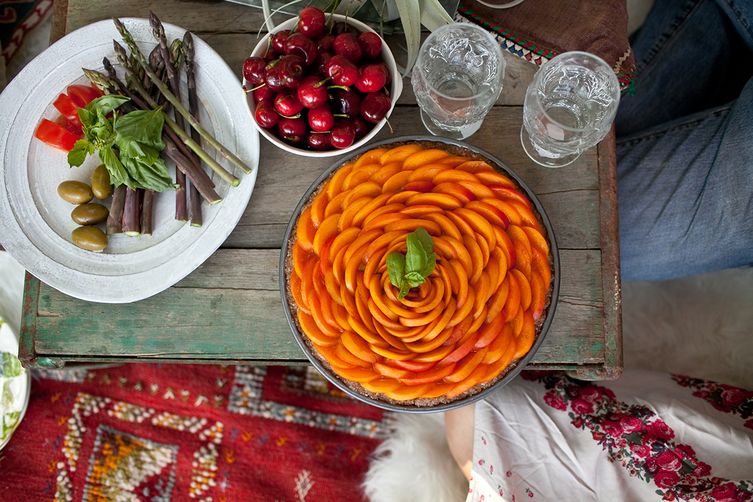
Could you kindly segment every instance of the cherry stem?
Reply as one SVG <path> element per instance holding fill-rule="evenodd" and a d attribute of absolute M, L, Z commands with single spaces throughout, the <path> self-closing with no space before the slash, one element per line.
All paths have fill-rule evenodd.
<path fill-rule="evenodd" d="M 328 89 L 340 89 L 345 91 L 349 91 L 351 89 L 347 86 L 335 85 L 331 86 L 328 86 Z"/>
<path fill-rule="evenodd" d="M 301 113 L 299 113 L 291 116 L 287 116 L 280 114 L 281 117 L 288 119 L 294 119 L 301 118 Z"/>
<path fill-rule="evenodd" d="M 259 89 L 267 85 L 265 84 L 267 83 L 263 83 L 259 85 L 250 89 L 248 89 L 244 88 L 244 92 L 247 93 L 249 93 Z"/>
<path fill-rule="evenodd" d="M 334 117 L 339 118 L 352 118 L 347 114 L 333 114 Z"/>

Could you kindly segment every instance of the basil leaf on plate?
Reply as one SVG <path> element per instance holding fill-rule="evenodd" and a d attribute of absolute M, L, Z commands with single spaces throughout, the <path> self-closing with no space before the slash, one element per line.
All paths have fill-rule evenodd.
<path fill-rule="evenodd" d="M 108 147 L 99 149 L 99 154 L 100 158 L 105 165 L 112 182 L 116 187 L 125 184 L 131 188 L 135 188 L 128 175 L 122 163 L 115 152 L 113 150 L 109 145 Z"/>
<path fill-rule="evenodd" d="M 135 110 L 123 116 L 116 117 L 113 124 L 113 128 L 116 135 L 116 143 L 120 143 L 126 141 L 133 141 L 156 148 L 161 151 L 165 147 L 162 138 L 162 132 L 164 124 L 164 115 L 160 109 L 154 110 Z"/>
<path fill-rule="evenodd" d="M 68 154 L 67 159 L 70 167 L 74 166 L 77 167 L 82 165 L 85 160 L 87 155 L 94 153 L 94 147 L 87 139 L 79 139 L 74 145 L 73 149 Z"/>

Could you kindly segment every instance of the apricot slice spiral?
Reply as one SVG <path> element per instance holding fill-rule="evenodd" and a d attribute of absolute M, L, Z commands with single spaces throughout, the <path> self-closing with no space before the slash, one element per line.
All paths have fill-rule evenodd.
<path fill-rule="evenodd" d="M 431 400 L 454 400 L 494 380 L 531 349 L 547 305 L 552 280 L 550 250 L 546 234 L 529 199 L 516 183 L 484 161 L 417 144 L 407 144 L 395 147 L 374 149 L 339 168 L 321 187 L 298 217 L 290 252 L 288 288 L 298 326 L 318 356 L 350 386 L 381 399 L 404 403 Z M 421 227 L 432 236 L 437 265 L 426 281 L 401 300 L 387 273 L 386 258 L 391 252 L 406 252 L 406 236 Z"/>

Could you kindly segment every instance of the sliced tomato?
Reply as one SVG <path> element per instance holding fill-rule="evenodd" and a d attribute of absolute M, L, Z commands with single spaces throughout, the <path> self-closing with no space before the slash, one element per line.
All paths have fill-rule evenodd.
<path fill-rule="evenodd" d="M 65 151 L 70 151 L 73 147 L 78 139 L 81 139 L 81 135 L 77 135 L 55 122 L 46 119 L 42 119 L 35 133 L 35 137 L 47 144 Z"/>
<path fill-rule="evenodd" d="M 79 85 L 72 85 L 67 88 L 68 96 L 75 106 L 79 108 L 83 108 L 91 101 L 103 95 L 98 89 L 89 86 Z"/>
<path fill-rule="evenodd" d="M 83 131 L 82 126 L 80 120 L 71 120 L 65 117 L 61 116 L 53 121 L 58 124 L 67 130 L 81 138 L 83 137 Z"/>
<path fill-rule="evenodd" d="M 59 111 L 61 115 L 67 118 L 77 117 L 77 107 L 68 95 L 61 93 L 58 97 L 53 103 L 53 106 Z"/>

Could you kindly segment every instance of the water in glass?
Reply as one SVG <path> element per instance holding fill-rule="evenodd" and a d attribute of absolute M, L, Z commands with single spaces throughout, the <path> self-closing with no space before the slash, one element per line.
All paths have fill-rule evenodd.
<path fill-rule="evenodd" d="M 524 121 L 521 135 L 524 148 L 531 158 L 542 165 L 557 167 L 568 164 L 577 158 L 582 151 L 595 145 L 606 135 L 614 118 L 619 100 L 619 85 L 611 68 L 598 58 L 588 53 L 564 53 L 544 65 L 539 71 L 527 91 L 524 106 Z"/>
<path fill-rule="evenodd" d="M 499 96 L 505 65 L 499 44 L 487 31 L 469 23 L 456 23 L 442 27 L 431 34 L 421 48 L 412 76 L 412 84 L 425 126 L 433 134 L 459 139 L 464 139 L 478 130 L 486 114 Z"/>

